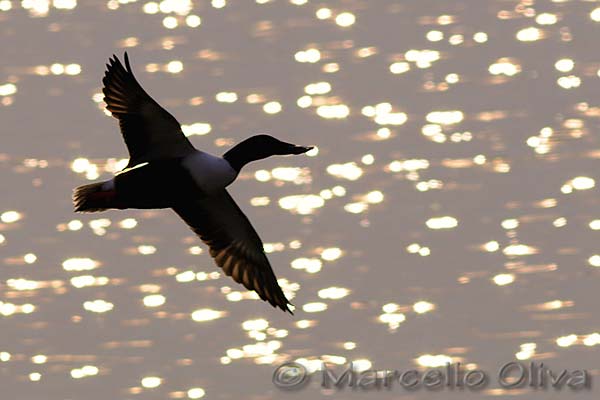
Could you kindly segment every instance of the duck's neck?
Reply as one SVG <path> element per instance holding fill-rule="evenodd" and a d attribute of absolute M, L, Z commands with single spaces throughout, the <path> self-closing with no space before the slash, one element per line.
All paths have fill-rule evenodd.
<path fill-rule="evenodd" d="M 242 168 L 247 164 L 251 162 L 269 157 L 269 156 L 273 154 L 268 154 L 255 146 L 249 144 L 244 142 L 241 142 L 225 153 L 222 157 L 227 161 L 228 161 L 232 168 L 239 173 Z"/>

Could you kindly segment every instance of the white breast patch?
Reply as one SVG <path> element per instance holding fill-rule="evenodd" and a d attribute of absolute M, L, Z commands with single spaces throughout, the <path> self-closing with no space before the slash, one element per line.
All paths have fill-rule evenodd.
<path fill-rule="evenodd" d="M 188 156 L 183 160 L 182 164 L 189 172 L 200 189 L 206 192 L 213 192 L 223 189 L 235 180 L 237 173 L 225 159 L 204 152 L 198 151 Z"/>

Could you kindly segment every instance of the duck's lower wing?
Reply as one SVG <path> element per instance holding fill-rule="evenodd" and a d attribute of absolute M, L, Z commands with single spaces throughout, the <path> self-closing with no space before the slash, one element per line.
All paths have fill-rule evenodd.
<path fill-rule="evenodd" d="M 237 282 L 243 284 L 247 289 L 255 291 L 261 299 L 269 302 L 273 306 L 294 314 L 287 305 L 291 304 L 285 296 L 276 278 L 263 249 L 263 243 L 247 218 L 226 190 L 213 195 L 183 202 L 172 208 L 180 216 L 210 249 L 210 254 L 220 268 Z"/>

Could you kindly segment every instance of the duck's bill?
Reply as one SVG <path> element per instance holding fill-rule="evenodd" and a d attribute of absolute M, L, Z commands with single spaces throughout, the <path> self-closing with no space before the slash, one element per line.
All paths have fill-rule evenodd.
<path fill-rule="evenodd" d="M 302 154 L 307 152 L 313 149 L 314 148 L 313 146 L 309 147 L 292 145 L 290 149 L 290 153 L 293 154 Z"/>

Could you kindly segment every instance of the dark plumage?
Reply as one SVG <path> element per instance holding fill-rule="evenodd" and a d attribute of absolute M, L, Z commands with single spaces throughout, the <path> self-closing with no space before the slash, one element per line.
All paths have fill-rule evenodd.
<path fill-rule="evenodd" d="M 299 154 L 307 152 L 312 148 L 286 143 L 268 135 L 256 135 L 236 145 L 221 158 L 195 149 L 182 132 L 179 122 L 147 94 L 134 77 L 126 52 L 124 67 L 116 56 L 110 59 L 103 81 L 106 107 L 119 122 L 122 134 L 130 155 L 128 166 L 111 180 L 84 185 L 75 189 L 73 197 L 76 212 L 99 212 L 107 209 L 148 208 L 172 208 L 208 246 L 217 265 L 237 282 L 256 292 L 262 300 L 291 313 L 290 304 L 279 285 L 263 249 L 263 243 L 247 218 L 231 197 L 225 188 L 234 181 L 242 167 L 248 163 L 274 155 Z"/>
<path fill-rule="evenodd" d="M 137 81 L 131 69 L 127 53 L 124 54 L 126 69 L 115 55 L 110 60 L 103 80 L 106 107 L 119 121 L 120 129 L 130 155 L 129 168 L 141 163 L 156 159 L 183 157 L 194 152 L 194 148 L 187 138 L 182 134 L 179 122 L 148 95 Z"/>

